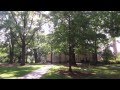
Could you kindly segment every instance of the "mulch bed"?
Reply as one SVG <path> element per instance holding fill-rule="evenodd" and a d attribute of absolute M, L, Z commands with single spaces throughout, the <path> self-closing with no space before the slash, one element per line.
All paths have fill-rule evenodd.
<path fill-rule="evenodd" d="M 16 67 L 20 65 L 17 64 L 0 64 L 0 67 Z"/>
<path fill-rule="evenodd" d="M 61 70 L 60 69 L 59 74 L 65 76 L 70 76 L 74 79 L 79 79 L 83 76 L 90 76 L 95 74 L 92 73 L 83 73 L 79 71 L 74 71 L 72 72 Z"/>

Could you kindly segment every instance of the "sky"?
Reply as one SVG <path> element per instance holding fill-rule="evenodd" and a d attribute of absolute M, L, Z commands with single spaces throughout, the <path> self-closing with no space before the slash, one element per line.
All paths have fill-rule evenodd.
<path fill-rule="evenodd" d="M 117 49 L 119 53 L 120 51 L 120 43 L 118 43 L 117 41 L 116 45 L 117 43 Z M 120 37 L 118 38 L 115 39 L 118 40 L 120 42 Z M 110 49 L 113 51 L 113 50 L 112 46 Z"/>
<path fill-rule="evenodd" d="M 52 32 L 53 28 L 53 24 L 50 24 L 50 25 L 47 23 L 43 25 L 42 28 L 44 31 L 45 36 L 46 35 L 50 33 L 51 30 Z"/>

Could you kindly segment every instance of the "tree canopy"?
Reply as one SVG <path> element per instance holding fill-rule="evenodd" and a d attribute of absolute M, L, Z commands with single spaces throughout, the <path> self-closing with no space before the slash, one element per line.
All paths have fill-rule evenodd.
<path fill-rule="evenodd" d="M 72 71 L 71 68 L 72 65 L 76 65 L 76 61 L 75 59 L 76 55 L 82 54 L 85 55 L 88 53 L 92 53 L 93 55 L 93 60 L 96 65 L 97 61 L 97 55 L 100 51 L 99 50 L 101 47 L 106 45 L 105 49 L 106 48 L 111 38 L 119 37 L 120 35 L 120 12 L 118 11 L 49 11 L 49 14 L 45 14 L 44 11 L 0 11 L 0 32 L 1 38 L 5 38 L 4 39 L 0 41 L 0 51 L 3 55 L 3 56 L 7 55 L 7 60 L 9 63 L 13 63 L 16 61 L 20 63 L 20 65 L 25 65 L 26 61 L 27 63 L 27 58 L 30 54 L 34 56 L 35 63 L 36 63 L 40 62 L 39 57 L 42 55 L 48 55 L 48 53 L 55 53 L 62 54 L 62 53 L 69 56 L 69 70 Z M 44 35 L 45 29 L 41 28 L 47 23 L 51 28 L 52 24 L 54 28 L 52 28 L 51 33 L 49 30 L 49 34 L 45 35 L 45 33 Z"/>

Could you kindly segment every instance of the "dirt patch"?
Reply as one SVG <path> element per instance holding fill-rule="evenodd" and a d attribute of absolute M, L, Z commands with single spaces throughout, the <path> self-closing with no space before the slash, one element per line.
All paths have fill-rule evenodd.
<path fill-rule="evenodd" d="M 79 79 L 84 76 L 85 77 L 94 75 L 94 73 L 84 73 L 86 72 L 83 73 L 79 71 L 73 71 L 72 73 L 68 71 L 60 70 L 59 69 L 59 74 L 65 76 L 69 76 L 73 78 L 74 79 Z"/>
<path fill-rule="evenodd" d="M 0 64 L 0 67 L 16 67 L 20 65 L 17 64 Z"/>

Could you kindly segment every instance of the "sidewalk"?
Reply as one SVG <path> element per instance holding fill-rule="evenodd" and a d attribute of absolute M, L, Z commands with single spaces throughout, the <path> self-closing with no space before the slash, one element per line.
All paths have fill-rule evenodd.
<path fill-rule="evenodd" d="M 51 68 L 52 68 L 53 65 L 46 65 L 46 66 L 40 69 L 34 71 L 22 77 L 17 78 L 20 79 L 40 79 L 46 72 L 47 74 L 47 71 Z"/>

